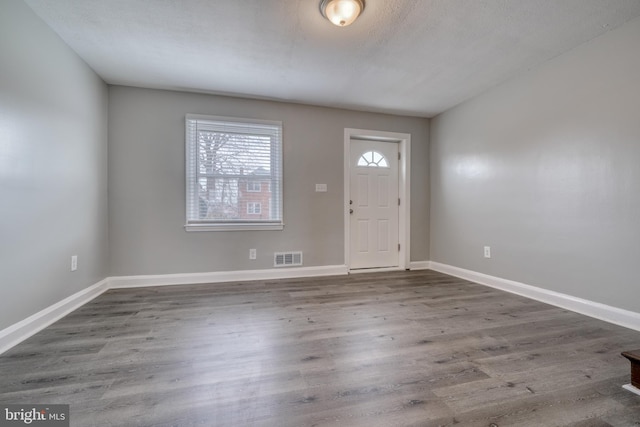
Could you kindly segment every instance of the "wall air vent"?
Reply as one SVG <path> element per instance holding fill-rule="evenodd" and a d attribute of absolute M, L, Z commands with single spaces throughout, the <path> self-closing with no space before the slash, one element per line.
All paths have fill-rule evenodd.
<path fill-rule="evenodd" d="M 296 252 L 278 252 L 274 253 L 274 267 L 299 266 L 303 265 L 303 255 L 301 251 Z"/>

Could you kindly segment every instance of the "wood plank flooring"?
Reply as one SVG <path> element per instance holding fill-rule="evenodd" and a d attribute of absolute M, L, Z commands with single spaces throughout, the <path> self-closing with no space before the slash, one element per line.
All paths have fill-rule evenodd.
<path fill-rule="evenodd" d="M 640 333 L 429 270 L 425 271 L 362 274 L 341 277 L 111 290 L 1 356 L 0 403 L 70 403 L 72 426 L 368 426 L 640 426 L 640 397 L 620 388 L 629 381 L 629 363 L 619 352 L 640 346 Z"/>

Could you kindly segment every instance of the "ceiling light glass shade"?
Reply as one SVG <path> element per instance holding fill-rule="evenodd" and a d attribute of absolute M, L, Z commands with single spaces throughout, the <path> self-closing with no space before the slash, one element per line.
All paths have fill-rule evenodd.
<path fill-rule="evenodd" d="M 320 8 L 323 15 L 336 26 L 347 26 L 354 22 L 364 9 L 364 0 L 322 0 L 320 4 Z"/>

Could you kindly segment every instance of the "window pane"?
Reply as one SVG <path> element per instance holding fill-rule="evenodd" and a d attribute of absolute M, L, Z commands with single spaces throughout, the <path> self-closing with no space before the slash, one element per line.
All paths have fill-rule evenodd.
<path fill-rule="evenodd" d="M 237 223 L 255 222 L 281 223 L 282 194 L 281 190 L 282 180 L 281 154 L 282 150 L 281 131 L 281 124 L 276 122 L 247 122 L 237 119 L 207 118 L 187 116 L 187 223 Z"/>
<path fill-rule="evenodd" d="M 218 177 L 199 178 L 200 185 L 198 193 L 200 209 L 199 220 L 209 219 L 235 219 L 239 218 L 238 211 L 238 180 L 218 176 Z M 206 215 L 202 215 L 206 207 Z"/>
<path fill-rule="evenodd" d="M 381 167 L 385 168 L 389 167 L 386 158 L 381 154 L 377 152 L 373 151 L 368 151 L 361 155 L 358 161 L 357 165 L 367 167 Z"/>

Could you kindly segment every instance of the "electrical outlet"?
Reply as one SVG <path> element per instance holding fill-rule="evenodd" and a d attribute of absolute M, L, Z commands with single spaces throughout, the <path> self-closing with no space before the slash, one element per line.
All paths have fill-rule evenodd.
<path fill-rule="evenodd" d="M 318 192 L 327 192 L 327 184 L 315 184 L 315 191 Z"/>
<path fill-rule="evenodd" d="M 484 257 L 487 258 L 491 258 L 491 250 L 490 246 L 484 246 Z"/>
<path fill-rule="evenodd" d="M 77 270 L 78 266 L 78 257 L 77 255 L 73 255 L 71 258 L 71 270 L 72 272 Z"/>
<path fill-rule="evenodd" d="M 249 254 L 249 259 L 252 260 L 256 260 L 257 256 L 257 250 L 255 249 L 250 249 Z"/>

